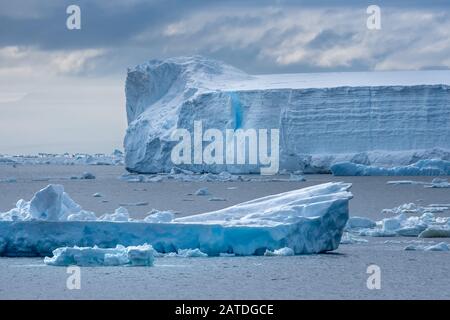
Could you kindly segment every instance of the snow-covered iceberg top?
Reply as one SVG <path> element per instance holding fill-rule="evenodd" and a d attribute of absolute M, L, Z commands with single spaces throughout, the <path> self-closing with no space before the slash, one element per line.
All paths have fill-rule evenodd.
<path fill-rule="evenodd" d="M 149 61 L 128 70 L 126 85 L 126 103 L 128 127 L 124 143 L 125 151 L 125 165 L 129 171 L 141 173 L 169 172 L 175 165 L 171 160 L 171 152 L 176 144 L 170 137 L 176 129 L 186 129 L 193 133 L 194 121 L 201 121 L 204 125 L 203 130 L 216 129 L 223 133 L 227 130 L 270 129 L 279 129 L 279 168 L 291 171 L 299 170 L 316 173 L 329 172 L 333 163 L 345 161 L 367 165 L 386 166 L 408 165 L 422 159 L 437 158 L 450 161 L 450 110 L 448 102 L 450 98 L 450 71 L 384 72 L 273 75 L 249 75 L 222 62 L 198 56 Z M 260 166 L 248 163 L 238 164 L 203 163 L 183 164 L 182 168 L 198 172 L 260 173 Z"/>
<path fill-rule="evenodd" d="M 142 220 L 132 220 L 124 210 L 117 210 L 113 215 L 105 215 L 99 218 L 91 212 L 85 211 L 66 194 L 62 186 L 50 185 L 36 194 L 30 202 L 20 200 L 17 207 L 5 213 L 0 214 L 0 256 L 39 256 L 48 255 L 54 250 L 61 247 L 86 247 L 113 248 L 118 245 L 133 246 L 148 244 L 160 253 L 175 252 L 181 249 L 198 249 L 211 256 L 223 253 L 241 255 L 263 255 L 267 250 L 272 251 L 286 247 L 291 248 L 296 254 L 315 253 L 333 250 L 338 247 L 348 216 L 348 202 L 352 196 L 349 190 L 351 184 L 339 183 L 327 183 L 320 185 L 269 196 L 235 205 L 225 209 L 193 216 L 175 219 L 167 222 L 171 217 L 167 214 L 152 213 L 152 217 Z"/>

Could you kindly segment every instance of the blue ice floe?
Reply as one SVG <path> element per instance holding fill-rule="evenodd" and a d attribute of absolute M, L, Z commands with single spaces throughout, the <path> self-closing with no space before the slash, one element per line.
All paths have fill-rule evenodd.
<path fill-rule="evenodd" d="M 44 263 L 48 265 L 59 266 L 67 266 L 71 265 L 86 266 L 152 266 L 155 259 L 156 252 L 151 245 L 144 244 L 140 246 L 132 246 L 126 247 L 118 245 L 114 248 L 100 248 L 96 246 L 92 247 L 64 247 L 53 250 L 53 257 L 45 257 Z"/>
<path fill-rule="evenodd" d="M 348 162 L 342 162 L 333 164 L 330 168 L 334 176 L 431 176 L 450 175 L 450 161 L 433 159 L 429 160 L 421 160 L 413 164 L 405 166 L 390 167 L 380 167 Z"/>
<path fill-rule="evenodd" d="M 62 186 L 50 185 L 36 194 L 30 202 L 19 201 L 16 208 L 4 213 L 0 213 L 0 256 L 41 256 L 50 255 L 54 249 L 65 247 L 82 247 L 115 248 L 118 244 L 127 247 L 148 244 L 161 253 L 177 252 L 181 249 L 198 249 L 209 256 L 217 256 L 223 253 L 242 255 L 262 255 L 268 250 L 272 251 L 286 247 L 291 248 L 295 254 L 317 253 L 334 250 L 338 247 L 348 216 L 348 203 L 352 196 L 349 190 L 351 184 L 341 183 L 327 183 L 319 185 L 269 196 L 242 203 L 217 211 L 186 217 L 174 219 L 169 222 L 167 213 L 159 216 L 167 222 L 158 222 L 158 214 L 147 220 L 132 220 L 125 209 L 119 209 L 113 214 L 97 218 L 93 212 L 85 211 L 66 194 Z"/>
<path fill-rule="evenodd" d="M 428 238 L 439 237 L 450 237 L 450 218 L 438 216 L 435 214 L 450 210 L 450 206 L 438 205 L 420 206 L 413 203 L 408 203 L 392 209 L 383 209 L 382 214 L 392 215 L 379 221 L 373 221 L 367 218 L 355 217 L 349 218 L 345 229 L 350 233 L 362 236 L 385 237 L 393 237 L 398 236 Z"/>

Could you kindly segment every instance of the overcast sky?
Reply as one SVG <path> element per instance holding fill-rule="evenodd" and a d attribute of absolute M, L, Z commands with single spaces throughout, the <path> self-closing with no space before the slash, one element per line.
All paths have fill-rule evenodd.
<path fill-rule="evenodd" d="M 115 148 L 121 148 L 126 125 L 124 87 L 126 68 L 153 58 L 198 54 L 219 59 L 253 74 L 270 73 L 450 69 L 450 1 L 376 1 L 372 2 L 348 0 L 336 1 L 283 1 L 255 0 L 251 1 L 127 0 L 89 0 L 83 1 L 43 0 L 0 0 L 0 153 L 73 152 L 110 152 Z M 66 9 L 72 3 L 81 7 L 81 30 L 67 30 L 66 25 Z M 371 3 L 381 7 L 381 30 L 368 30 L 366 9 Z"/>

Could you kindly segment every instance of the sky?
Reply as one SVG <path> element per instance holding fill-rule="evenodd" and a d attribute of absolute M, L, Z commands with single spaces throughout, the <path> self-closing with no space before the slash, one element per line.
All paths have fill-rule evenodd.
<path fill-rule="evenodd" d="M 0 0 L 0 154 L 31 154 L 41 152 L 99 152 L 110 153 L 116 148 L 121 149 L 126 128 L 126 117 L 124 84 L 128 67 L 156 58 L 198 54 L 224 61 L 251 74 L 347 71 L 374 71 L 450 69 L 450 1 L 394 1 L 320 0 L 316 1 L 286 0 L 217 1 L 183 0 L 90 0 L 83 1 L 47 0 Z M 73 3 L 81 8 L 81 30 L 68 30 L 66 8 Z M 366 25 L 368 5 L 378 5 L 381 10 L 381 30 L 369 30 Z"/>

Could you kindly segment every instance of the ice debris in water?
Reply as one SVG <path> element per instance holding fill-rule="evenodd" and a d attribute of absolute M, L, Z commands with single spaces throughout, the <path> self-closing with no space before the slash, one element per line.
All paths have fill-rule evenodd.
<path fill-rule="evenodd" d="M 430 245 L 408 245 L 406 248 L 405 246 L 405 250 L 410 251 L 450 251 L 450 245 L 444 242 L 439 242 L 441 243 Z"/>
<path fill-rule="evenodd" d="M 171 257 L 192 258 L 195 257 L 208 257 L 208 254 L 205 253 L 200 250 L 201 249 L 196 248 L 194 249 L 178 249 L 177 253 L 173 252 L 169 253 L 162 256 Z"/>
<path fill-rule="evenodd" d="M 199 196 L 203 196 L 210 195 L 210 193 L 208 189 L 208 188 L 205 187 L 203 188 L 198 189 L 195 193 L 195 195 Z"/>
<path fill-rule="evenodd" d="M 92 247 L 63 247 L 53 250 L 53 257 L 44 257 L 44 263 L 48 265 L 57 266 L 68 266 L 72 265 L 83 266 L 152 266 L 154 262 L 156 253 L 151 245 L 143 244 L 145 245 L 123 247 L 122 245 L 118 245 L 114 248 L 100 248 L 96 246 Z"/>
<path fill-rule="evenodd" d="M 351 217 L 348 222 L 346 228 L 347 231 L 363 236 L 372 236 L 376 237 L 391 236 L 406 236 L 427 238 L 430 237 L 450 237 L 450 218 L 436 216 L 435 214 L 449 210 L 450 207 L 439 205 L 420 206 L 413 203 L 407 203 L 391 209 L 384 209 L 381 213 L 392 216 L 376 222 L 366 218 L 355 217 Z"/>
<path fill-rule="evenodd" d="M 366 243 L 369 241 L 365 239 L 354 235 L 348 232 L 344 232 L 342 237 L 341 240 L 341 244 L 351 244 Z"/>
<path fill-rule="evenodd" d="M 0 179 L 0 183 L 16 183 L 17 181 L 17 179 L 13 177 L 8 178 Z"/>
<path fill-rule="evenodd" d="M 436 178 L 432 180 L 431 184 L 427 185 L 425 185 L 425 187 L 434 188 L 450 188 L 450 184 L 447 179 L 437 178 Z"/>
<path fill-rule="evenodd" d="M 102 197 L 102 194 L 100 193 L 95 193 L 91 196 L 96 197 Z"/>
<path fill-rule="evenodd" d="M 294 251 L 290 248 L 289 247 L 285 247 L 273 251 L 269 250 L 266 250 L 264 254 L 266 256 L 291 256 L 295 255 Z"/>
<path fill-rule="evenodd" d="M 81 175 L 81 179 L 89 180 L 96 179 L 95 175 L 89 172 L 85 172 Z"/>
<path fill-rule="evenodd" d="M 421 160 L 413 164 L 405 166 L 389 167 L 379 167 L 347 162 L 336 163 L 331 166 L 332 173 L 336 176 L 431 176 L 450 175 L 450 161 L 448 161 L 437 159 L 429 159 L 425 160 Z"/>
<path fill-rule="evenodd" d="M 47 255 L 53 250 L 60 247 L 92 247 L 97 245 L 101 248 L 112 248 L 120 244 L 124 246 L 134 246 L 148 243 L 160 252 L 175 252 L 181 249 L 197 249 L 211 256 L 217 256 L 221 253 L 233 253 L 237 255 L 263 255 L 266 250 L 272 251 L 288 246 L 297 254 L 316 253 L 334 250 L 338 247 L 348 216 L 348 203 L 352 196 L 349 190 L 351 184 L 341 183 L 327 183 L 269 196 L 245 202 L 217 211 L 174 219 L 167 223 L 156 223 L 155 220 L 172 217 L 168 215 L 153 216 L 146 221 L 130 219 L 128 212 L 125 208 L 119 208 L 112 214 L 106 214 L 97 219 L 93 213 L 83 211 L 64 191 L 62 186 L 50 185 L 36 194 L 31 202 L 19 201 L 16 207 L 8 212 L 0 214 L 0 256 L 38 256 Z M 81 221 L 90 219 L 95 221 Z M 69 220 L 82 220 L 73 222 Z"/>

